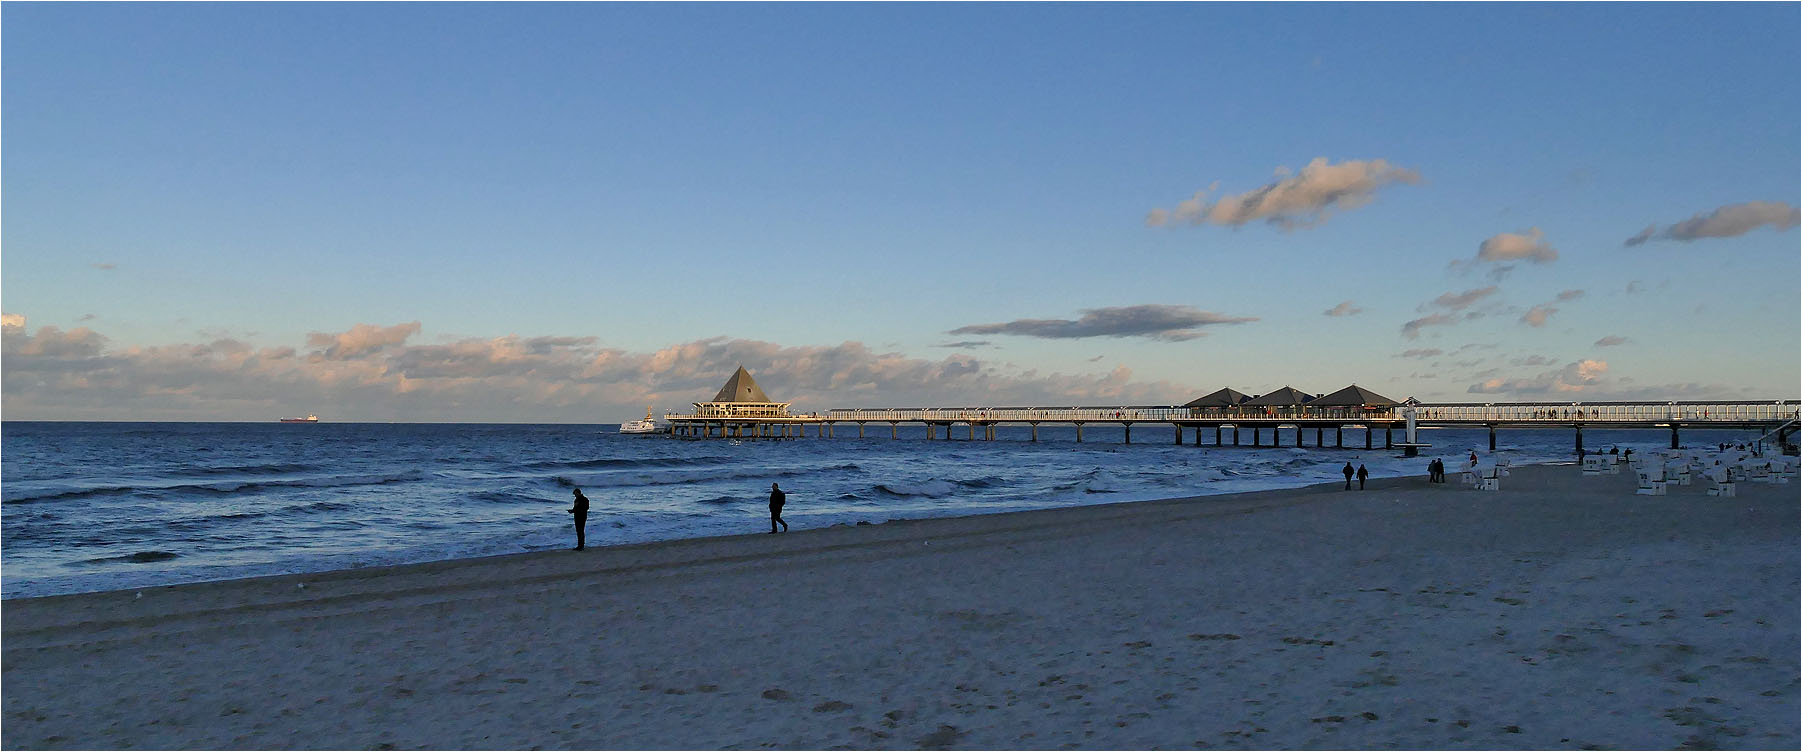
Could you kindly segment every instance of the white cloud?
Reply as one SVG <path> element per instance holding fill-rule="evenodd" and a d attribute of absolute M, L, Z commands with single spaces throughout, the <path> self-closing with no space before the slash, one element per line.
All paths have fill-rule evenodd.
<path fill-rule="evenodd" d="M 1277 180 L 1243 194 L 1223 196 L 1210 202 L 1206 196 L 1214 191 L 1215 185 L 1183 201 L 1171 210 L 1155 209 L 1148 214 L 1147 223 L 1154 226 L 1185 224 L 1197 225 L 1212 224 L 1236 227 L 1261 220 L 1285 230 L 1312 226 L 1326 219 L 1333 211 L 1356 208 L 1369 203 L 1379 188 L 1390 183 L 1419 183 L 1421 178 L 1414 170 L 1393 166 L 1382 159 L 1329 164 L 1325 158 L 1315 158 L 1294 176 L 1283 166 L 1276 170 Z"/>
<path fill-rule="evenodd" d="M 1722 206 L 1706 214 L 1700 213 L 1688 219 L 1671 225 L 1661 231 L 1655 222 L 1625 241 L 1624 246 L 1637 246 L 1654 239 L 1679 241 L 1738 236 L 1768 224 L 1775 230 L 1785 230 L 1798 226 L 1800 213 L 1798 208 L 1783 202 L 1755 201 Z"/>
<path fill-rule="evenodd" d="M 1420 328 L 1432 326 L 1447 326 L 1457 322 L 1459 318 L 1442 313 L 1434 314 L 1408 321 L 1402 325 L 1402 334 L 1408 339 L 1412 340 L 1418 338 Z"/>

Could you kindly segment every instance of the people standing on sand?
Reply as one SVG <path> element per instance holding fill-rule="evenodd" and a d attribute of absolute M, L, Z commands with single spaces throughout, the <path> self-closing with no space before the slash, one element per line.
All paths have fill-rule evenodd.
<path fill-rule="evenodd" d="M 1430 481 L 1444 484 L 1445 478 L 1444 464 L 1442 459 L 1437 458 L 1430 464 L 1430 472 L 1431 476 Z"/>
<path fill-rule="evenodd" d="M 590 502 L 583 494 L 579 488 L 574 488 L 573 493 L 573 507 L 568 511 L 573 513 L 577 544 L 574 549 L 581 552 L 585 547 L 585 525 Z"/>
<path fill-rule="evenodd" d="M 1365 466 L 1361 463 L 1357 469 L 1356 474 L 1359 484 L 1359 489 L 1364 490 L 1366 480 L 1369 474 Z"/>
<path fill-rule="evenodd" d="M 1351 463 L 1347 462 L 1342 470 L 1346 480 L 1345 490 L 1351 490 L 1352 486 L 1351 485 L 1355 471 Z"/>
<path fill-rule="evenodd" d="M 787 524 L 781 517 L 781 512 L 786 500 L 786 494 L 773 482 L 769 500 L 769 507 L 771 519 L 772 534 L 779 533 L 777 528 L 780 523 L 783 532 L 788 530 Z"/>

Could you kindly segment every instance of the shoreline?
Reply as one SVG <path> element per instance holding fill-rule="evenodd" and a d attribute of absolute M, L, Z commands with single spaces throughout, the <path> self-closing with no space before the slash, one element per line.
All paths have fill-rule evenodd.
<path fill-rule="evenodd" d="M 1573 465 L 1519 466 L 1496 493 L 1412 477 L 1372 480 L 1362 494 L 1331 483 L 1288 489 L 740 535 L 21 599 L 4 601 L 6 748 L 803 748 L 1493 748 L 1668 747 L 1791 748 L 1798 746 L 1798 486 L 1743 484 L 1740 498 L 1704 498 L 1700 486 L 1675 488 L 1668 497 L 1635 497 L 1632 475 L 1582 477 Z"/>
<path fill-rule="evenodd" d="M 348 567 L 341 567 L 301 572 L 257 574 L 37 595 L 0 597 L 0 604 L 29 600 L 129 592 L 133 593 L 203 585 L 270 579 L 326 580 L 358 573 L 371 573 L 418 567 L 455 567 L 459 563 L 479 563 L 518 558 L 553 555 L 566 550 L 562 546 L 549 549 Z M 854 523 L 834 522 L 818 528 L 795 528 L 794 533 L 852 527 L 864 528 L 924 521 L 1011 515 L 1062 510 L 1160 503 L 1192 503 L 1244 497 L 1254 495 L 1296 492 L 1316 487 L 1338 490 L 1338 480 L 1251 490 L 1146 499 L 1103 498 L 1093 502 L 1053 507 L 964 512 L 943 516 L 929 516 Z M 621 544 L 590 546 L 591 551 L 618 551 L 678 544 L 684 542 L 705 542 L 757 535 L 752 533 L 728 533 L 630 542 Z M 1414 476 L 1372 477 L 1367 482 L 1373 490 L 1386 483 L 1404 482 Z M 605 516 L 591 513 L 591 538 Z M 763 518 L 747 518 L 747 527 L 755 529 L 763 524 Z M 1555 460 L 1527 464 L 1532 465 L 1560 465 L 1568 462 Z"/>

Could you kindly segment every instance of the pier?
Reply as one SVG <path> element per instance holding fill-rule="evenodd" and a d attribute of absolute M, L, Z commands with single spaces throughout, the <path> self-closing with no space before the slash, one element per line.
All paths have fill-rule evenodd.
<path fill-rule="evenodd" d="M 1671 446 L 1677 449 L 1684 429 L 1747 429 L 1775 435 L 1782 447 L 1798 428 L 1799 400 L 1752 401 L 1666 401 L 1451 403 L 1395 402 L 1355 386 L 1316 398 L 1288 387 L 1254 398 L 1226 388 L 1181 406 L 844 408 L 804 414 L 788 414 L 788 403 L 771 403 L 741 366 L 712 402 L 697 403 L 693 414 L 665 413 L 669 435 L 681 438 L 797 438 L 807 436 L 835 439 L 842 425 L 863 439 L 886 425 L 890 439 L 901 439 L 903 426 L 928 440 L 995 440 L 998 425 L 1025 425 L 1031 441 L 1038 441 L 1040 425 L 1072 426 L 1080 443 L 1085 425 L 1121 426 L 1124 443 L 1132 444 L 1134 426 L 1169 437 L 1172 443 L 1202 445 L 1206 435 L 1213 446 L 1300 447 L 1324 447 L 1378 449 L 1377 438 L 1381 433 L 1383 449 L 1402 449 L 1406 455 L 1416 455 L 1419 428 L 1488 428 L 1490 450 L 1495 450 L 1497 431 L 1513 428 L 1571 428 L 1577 448 L 1582 448 L 1584 429 L 1670 429 Z"/>
<path fill-rule="evenodd" d="M 1681 431 L 1687 428 L 1744 429 L 1777 432 L 1781 444 L 1794 432 L 1800 402 L 1796 400 L 1760 401 L 1545 403 L 1418 403 L 1371 410 L 1325 409 L 1276 410 L 1197 409 L 1179 406 L 886 408 L 833 409 L 824 412 L 777 417 L 737 417 L 666 414 L 672 434 L 679 437 L 775 438 L 808 436 L 835 438 L 841 426 L 855 429 L 857 438 L 869 437 L 871 427 L 886 427 L 890 439 L 900 439 L 904 424 L 926 439 L 994 440 L 997 425 L 1027 425 L 1031 441 L 1037 441 L 1041 424 L 1074 426 L 1078 443 L 1087 424 L 1122 426 L 1124 442 L 1132 444 L 1136 424 L 1145 437 L 1159 426 L 1172 443 L 1202 445 L 1207 434 L 1215 446 L 1284 446 L 1347 447 L 1348 433 L 1356 446 L 1376 450 L 1379 434 L 1384 449 L 1419 447 L 1419 428 L 1488 428 L 1490 447 L 1494 451 L 1498 429 L 1563 427 L 1573 429 L 1576 447 L 1582 447 L 1584 429 L 1669 429 L 1673 448 L 1679 445 Z"/>

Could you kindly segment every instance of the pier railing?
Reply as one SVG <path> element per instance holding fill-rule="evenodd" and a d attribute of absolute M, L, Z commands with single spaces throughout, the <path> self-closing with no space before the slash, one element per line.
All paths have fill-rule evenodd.
<path fill-rule="evenodd" d="M 1291 406 L 1287 407 L 1190 408 L 1179 406 L 1125 406 L 1053 408 L 1015 407 L 891 408 L 832 409 L 816 415 L 819 420 L 834 422 L 1024 423 L 1039 422 L 1230 422 L 1234 421 L 1331 420 L 1391 422 L 1406 421 L 1405 406 L 1376 408 Z M 1498 423 L 1525 424 L 1618 423 L 1633 424 L 1778 422 L 1798 417 L 1798 400 L 1777 401 L 1541 403 L 1459 403 L 1419 404 L 1414 407 L 1416 422 Z"/>

